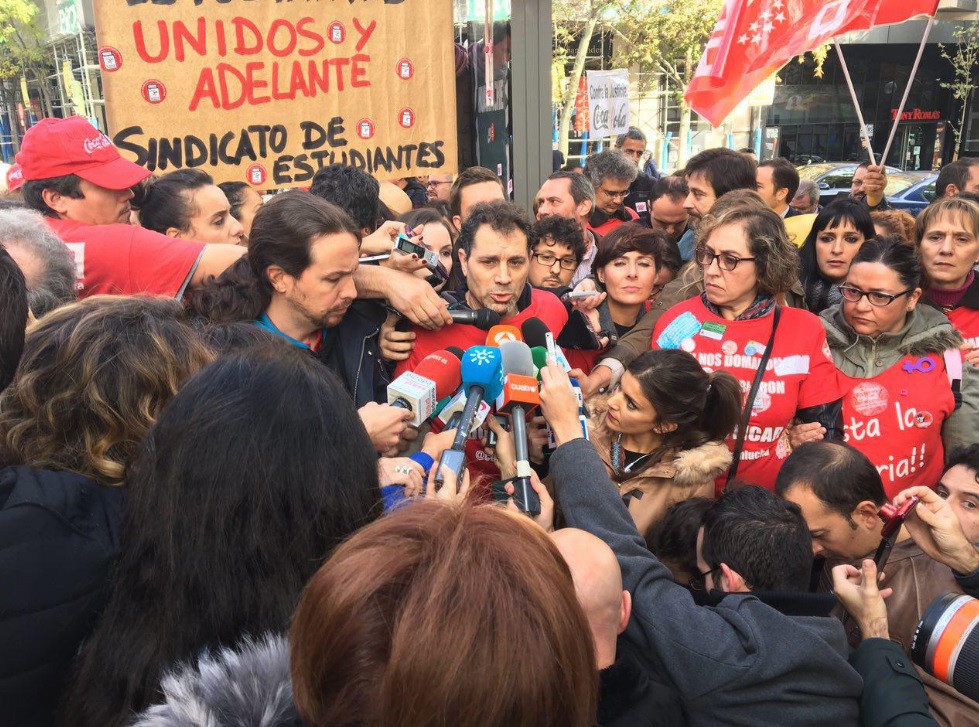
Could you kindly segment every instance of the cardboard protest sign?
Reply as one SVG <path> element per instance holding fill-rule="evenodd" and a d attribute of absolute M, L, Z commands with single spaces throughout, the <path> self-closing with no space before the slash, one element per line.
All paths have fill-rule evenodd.
<path fill-rule="evenodd" d="M 600 138 L 613 136 L 624 133 L 628 130 L 630 118 L 628 70 L 611 70 L 609 71 L 587 71 L 587 79 L 590 125 L 589 133 L 592 138 Z"/>
<path fill-rule="evenodd" d="M 308 186 L 317 169 L 335 162 L 358 167 L 382 179 L 452 172 L 456 169 L 455 79 L 451 3 L 442 0 L 180 0 L 95 0 L 96 25 L 110 136 L 124 155 L 158 173 L 189 167 L 200 168 L 221 181 L 244 181 L 259 187 Z"/>

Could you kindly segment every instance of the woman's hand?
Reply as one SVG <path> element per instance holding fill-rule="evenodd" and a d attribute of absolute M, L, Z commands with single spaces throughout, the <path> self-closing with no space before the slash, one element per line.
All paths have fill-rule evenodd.
<path fill-rule="evenodd" d="M 902 490 L 893 500 L 895 506 L 900 507 L 912 497 L 919 497 L 919 503 L 905 521 L 905 526 L 915 542 L 929 557 L 946 565 L 956 572 L 965 575 L 971 574 L 979 570 L 979 551 L 966 537 L 958 519 L 949 503 L 928 487 L 919 486 Z"/>
<path fill-rule="evenodd" d="M 494 416 L 490 415 L 485 419 L 485 424 L 496 436 L 496 445 L 492 449 L 496 462 L 501 474 L 501 479 L 510 479 L 516 475 L 515 459 L 516 460 L 514 437 L 511 432 L 501 425 Z"/>
<path fill-rule="evenodd" d="M 886 607 L 883 600 L 891 595 L 892 589 L 878 590 L 877 569 L 873 560 L 865 559 L 860 570 L 850 564 L 844 564 L 834 567 L 832 572 L 835 595 L 858 624 L 863 638 L 889 638 Z"/>
<path fill-rule="evenodd" d="M 532 518 L 547 532 L 553 532 L 554 510 L 554 502 L 546 488 L 540 480 L 536 473 L 532 471 L 530 477 L 531 487 L 538 496 L 541 506 L 540 514 Z M 510 497 L 507 503 L 507 508 L 515 512 L 521 512 L 514 501 L 513 497 L 515 489 L 513 483 L 507 483 L 504 488 Z"/>
<path fill-rule="evenodd" d="M 420 480 L 424 473 L 422 466 L 407 457 L 380 457 L 378 461 L 378 473 L 380 486 L 399 485 L 407 485 L 411 480 L 411 474 L 415 473 Z"/>
<path fill-rule="evenodd" d="M 464 470 L 461 486 L 459 485 L 455 474 L 447 467 L 439 467 L 437 462 L 430 470 L 425 492 L 427 498 L 432 498 L 448 502 L 463 502 L 470 491 L 470 476 L 468 470 Z M 435 482 L 436 472 L 441 469 L 443 481 L 442 487 L 436 491 Z"/>
<path fill-rule="evenodd" d="M 405 234 L 420 244 L 421 239 L 420 234 L 424 226 L 419 226 L 408 234 L 404 223 L 396 221 L 386 221 L 372 234 L 364 237 L 361 244 L 360 256 L 372 256 L 392 252 L 392 247 L 399 234 Z"/>
<path fill-rule="evenodd" d="M 607 297 L 607 293 L 598 293 L 600 294 L 579 299 L 573 300 L 572 305 L 574 309 L 584 312 L 590 311 L 596 309 Z M 593 279 L 586 277 L 577 284 L 574 288 L 574 292 L 598 292 L 597 286 Z"/>
<path fill-rule="evenodd" d="M 418 271 L 426 268 L 425 261 L 421 259 L 415 254 L 405 254 L 395 252 L 389 257 L 379 263 L 382 266 L 408 273 L 414 274 Z"/>
<path fill-rule="evenodd" d="M 455 437 L 456 429 L 446 429 L 438 433 L 429 431 L 425 436 L 421 449 L 421 451 L 428 455 L 437 462 L 441 456 L 442 452 L 450 447 Z"/>
<path fill-rule="evenodd" d="M 403 317 L 390 312 L 380 329 L 379 340 L 379 348 L 382 359 L 389 361 L 404 361 L 410 356 L 415 344 L 416 333 L 409 331 L 397 331 L 396 324 Z"/>
<path fill-rule="evenodd" d="M 798 420 L 793 420 L 791 426 L 786 429 L 790 446 L 793 450 L 808 442 L 821 441 L 824 437 L 827 429 L 817 422 L 803 423 Z"/>
<path fill-rule="evenodd" d="M 540 395 L 542 412 L 553 433 L 558 446 L 570 440 L 583 437 L 579 419 L 579 404 L 567 373 L 557 365 L 549 363 L 541 372 L 541 386 Z"/>

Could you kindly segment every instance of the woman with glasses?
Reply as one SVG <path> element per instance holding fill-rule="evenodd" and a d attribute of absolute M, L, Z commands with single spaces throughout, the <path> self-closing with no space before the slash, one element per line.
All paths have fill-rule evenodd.
<path fill-rule="evenodd" d="M 832 202 L 819 212 L 813 224 L 812 229 L 800 250 L 800 279 L 804 293 L 804 308 L 817 314 L 840 301 L 839 285 L 845 278 L 852 260 L 862 244 L 876 235 L 874 224 L 866 207 L 857 201 L 847 199 Z"/>
<path fill-rule="evenodd" d="M 784 433 L 792 419 L 818 423 L 836 437 L 842 436 L 840 411 L 843 388 L 827 348 L 825 334 L 817 317 L 808 311 L 778 305 L 775 298 L 786 293 L 795 282 L 798 269 L 798 251 L 788 238 L 780 216 L 748 199 L 705 216 L 698 227 L 696 257 L 703 274 L 703 293 L 679 303 L 662 314 L 653 332 L 652 348 L 677 348 L 690 352 L 707 371 L 727 370 L 739 380 L 746 409 L 740 436 L 728 438 L 728 444 L 735 456 L 729 475 L 772 490 L 781 464 L 790 452 Z"/>
<path fill-rule="evenodd" d="M 821 314 L 832 356 L 849 389 L 842 403 L 847 441 L 865 454 L 879 470 L 889 498 L 906 488 L 918 485 L 934 486 L 942 475 L 945 449 L 951 445 L 979 442 L 979 391 L 970 377 L 955 376 L 956 360 L 961 368 L 961 337 L 941 311 L 922 303 L 922 265 L 913 248 L 897 236 L 868 240 L 854 258 L 845 281 L 840 287 L 842 302 Z M 953 388 L 959 388 L 963 402 L 957 409 Z"/>
<path fill-rule="evenodd" d="M 941 309 L 964 338 L 969 350 L 965 359 L 970 363 L 979 364 L 979 289 L 974 268 L 979 260 L 979 205 L 960 196 L 940 200 L 926 208 L 917 218 L 915 232 L 916 244 L 922 263 L 927 285 L 924 290 L 925 301 Z"/>

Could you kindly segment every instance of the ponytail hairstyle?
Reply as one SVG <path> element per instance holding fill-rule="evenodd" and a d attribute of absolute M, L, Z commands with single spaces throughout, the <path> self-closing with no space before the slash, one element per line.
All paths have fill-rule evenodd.
<path fill-rule="evenodd" d="M 722 371 L 707 373 L 692 355 L 682 350 L 658 349 L 643 354 L 634 360 L 627 370 L 637 379 L 644 395 L 654 407 L 662 422 L 678 425 L 675 431 L 663 433 L 659 454 L 648 459 L 647 467 L 658 462 L 668 449 L 691 449 L 713 441 L 723 441 L 734 431 L 741 417 L 742 399 L 740 384 L 733 375 Z"/>
<path fill-rule="evenodd" d="M 277 195 L 257 212 L 252 225 L 247 254 L 216 278 L 211 278 L 200 289 L 187 296 L 187 307 L 195 314 L 214 324 L 256 319 L 271 303 L 273 290 L 267 275 L 268 267 L 281 267 L 288 275 L 298 278 L 311 264 L 310 252 L 313 241 L 320 236 L 347 233 L 361 240 L 361 233 L 351 218 L 337 206 L 306 191 L 294 190 Z"/>
<path fill-rule="evenodd" d="M 200 212 L 192 204 L 193 193 L 202 188 L 215 185 L 213 178 L 202 170 L 190 168 L 177 170 L 156 179 L 145 188 L 138 208 L 140 225 L 147 229 L 163 234 L 172 228 L 184 233 L 189 232 L 191 219 Z"/>

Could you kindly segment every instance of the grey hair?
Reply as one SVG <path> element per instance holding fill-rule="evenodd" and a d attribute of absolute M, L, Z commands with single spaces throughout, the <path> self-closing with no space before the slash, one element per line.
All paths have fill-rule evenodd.
<path fill-rule="evenodd" d="M 591 182 L 585 175 L 572 172 L 559 171 L 551 174 L 547 179 L 549 181 L 559 179 L 568 179 L 570 187 L 570 193 L 576 205 L 578 205 L 587 200 L 594 203 L 595 199 L 595 192 L 594 187 Z"/>
<path fill-rule="evenodd" d="M 820 192 L 814 180 L 804 179 L 799 181 L 800 182 L 794 197 L 807 196 L 811 204 L 817 204 L 820 199 Z"/>
<path fill-rule="evenodd" d="M 624 144 L 627 139 L 639 141 L 646 145 L 647 141 L 645 134 L 638 128 L 631 125 L 626 132 L 617 136 L 615 144 L 615 148 L 620 149 Z"/>
<path fill-rule="evenodd" d="M 0 210 L 0 243 L 9 249 L 15 247 L 24 251 L 39 261 L 42 272 L 38 279 L 28 281 L 28 304 L 35 317 L 39 318 L 54 309 L 76 300 L 76 267 L 71 253 L 67 247 L 48 227 L 40 213 L 27 209 Z"/>
<path fill-rule="evenodd" d="M 589 178 L 593 186 L 597 188 L 606 179 L 614 179 L 631 184 L 636 178 L 638 174 L 637 166 L 618 149 L 610 149 L 589 156 L 586 160 L 585 173 Z"/>

